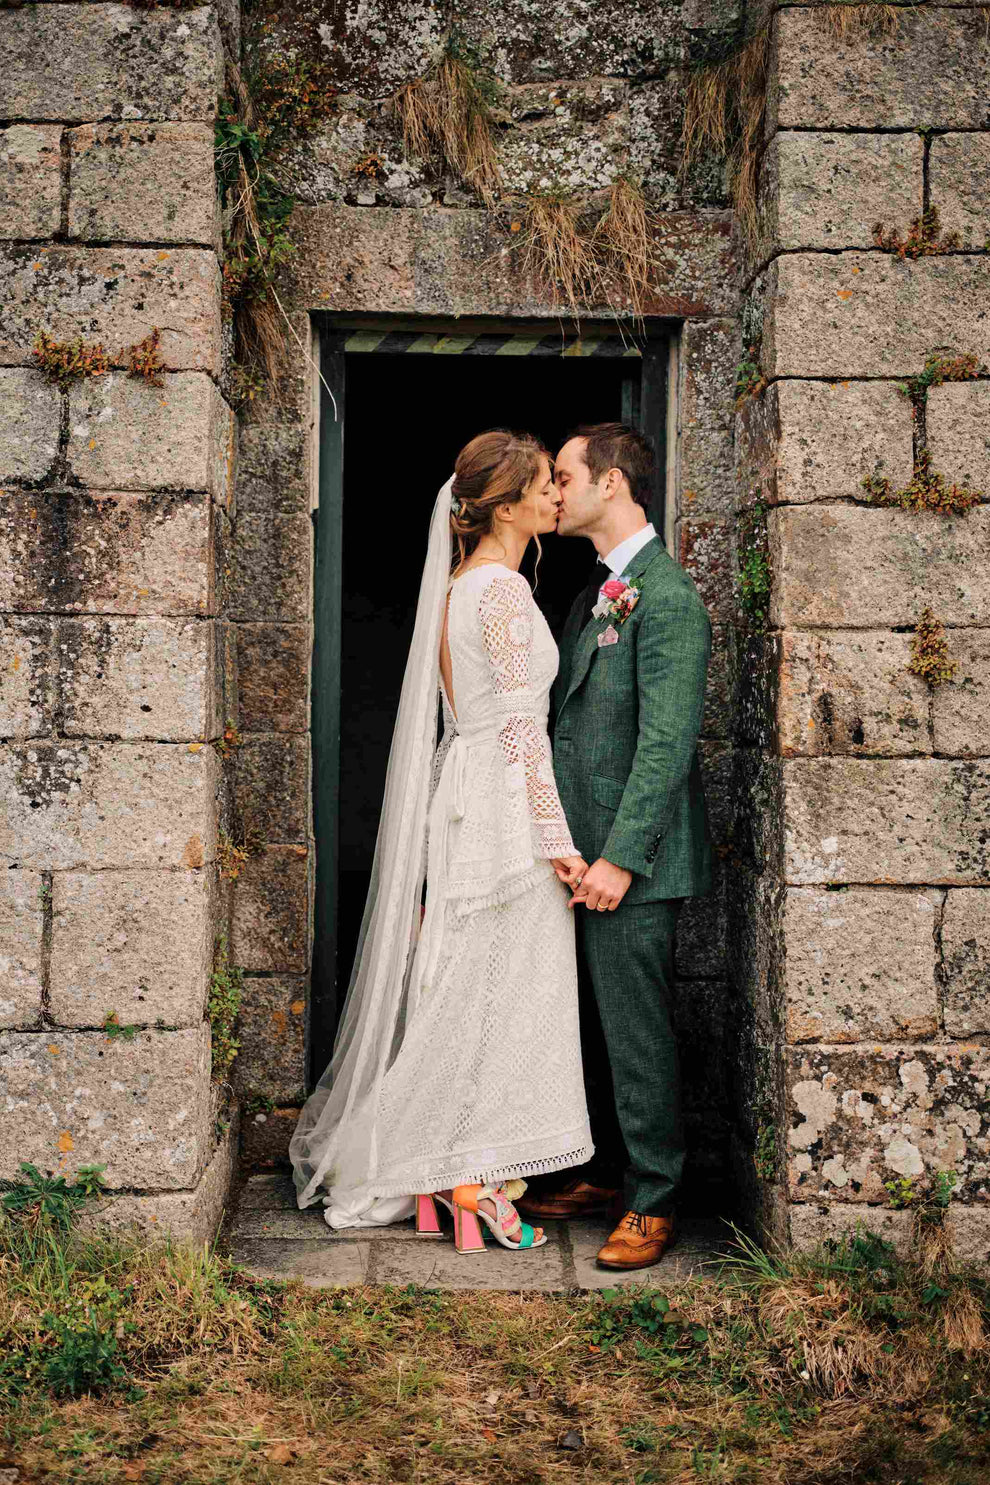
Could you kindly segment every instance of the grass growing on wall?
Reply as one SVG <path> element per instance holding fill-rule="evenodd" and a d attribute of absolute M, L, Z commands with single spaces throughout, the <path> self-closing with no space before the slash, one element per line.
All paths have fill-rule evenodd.
<path fill-rule="evenodd" d="M 400 88 L 391 104 L 400 123 L 405 151 L 429 162 L 441 172 L 447 170 L 478 194 L 487 207 L 494 206 L 503 192 L 503 182 L 494 139 L 494 124 L 499 109 L 500 87 L 493 74 L 482 67 L 478 56 L 452 33 L 431 70 Z"/>
<path fill-rule="evenodd" d="M 584 306 L 604 306 L 620 323 L 623 316 L 640 323 L 648 309 L 666 258 L 658 242 L 658 214 L 649 207 L 638 181 L 621 173 L 610 186 L 604 206 L 593 207 L 577 198 L 547 192 L 516 199 L 512 204 L 510 232 L 518 231 L 524 269 L 545 301 L 564 306 L 577 322 Z"/>
<path fill-rule="evenodd" d="M 256 395 L 264 383 L 277 404 L 280 397 L 279 382 L 288 361 L 285 326 L 289 323 L 274 286 L 279 269 L 297 250 L 287 226 L 296 199 L 281 177 L 280 154 L 287 143 L 330 117 L 337 107 L 329 64 L 282 54 L 270 44 L 272 22 L 266 20 L 260 28 L 258 42 L 249 62 L 242 69 L 229 54 L 225 54 L 226 93 L 220 100 L 215 128 L 214 160 L 223 221 L 223 300 L 226 312 L 235 314 L 239 379 L 244 400 Z"/>
<path fill-rule="evenodd" d="M 928 450 L 923 448 L 917 459 L 915 472 L 908 484 L 896 489 L 889 478 L 875 474 L 865 476 L 861 484 L 873 504 L 920 512 L 931 512 L 942 515 L 964 515 L 981 500 L 984 492 L 972 488 L 964 483 L 948 480 L 938 471 L 932 469 Z"/>
<path fill-rule="evenodd" d="M 764 25 L 755 35 L 740 44 L 733 43 L 733 49 L 719 59 L 694 67 L 688 79 L 681 143 L 681 175 L 711 152 L 726 157 L 733 205 L 745 235 L 752 240 L 756 233 L 759 164 L 762 150 L 771 49 L 770 26 Z"/>
<path fill-rule="evenodd" d="M 902 10 L 909 7 L 884 3 L 880 0 L 872 0 L 868 3 L 857 3 L 853 0 L 840 0 L 840 2 L 819 6 L 817 10 L 832 40 L 841 44 L 853 41 L 863 36 L 893 36 L 898 28 Z"/>

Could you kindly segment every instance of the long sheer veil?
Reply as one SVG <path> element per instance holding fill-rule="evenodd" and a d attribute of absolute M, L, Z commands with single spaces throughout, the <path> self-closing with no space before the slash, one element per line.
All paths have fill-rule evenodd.
<path fill-rule="evenodd" d="M 384 796 L 369 887 L 349 986 L 330 1062 L 302 1110 L 289 1146 L 299 1208 L 322 1198 L 328 1207 L 327 1219 L 333 1226 L 372 1225 L 394 1221 L 413 1213 L 412 1196 L 375 1200 L 370 1194 L 379 1161 L 374 1132 L 378 1086 L 400 1043 L 409 1006 L 426 863 L 426 834 L 432 767 L 437 741 L 438 675 L 439 645 L 452 557 L 451 478 L 438 491 L 432 517 L 412 640 L 404 676 L 387 769 Z"/>

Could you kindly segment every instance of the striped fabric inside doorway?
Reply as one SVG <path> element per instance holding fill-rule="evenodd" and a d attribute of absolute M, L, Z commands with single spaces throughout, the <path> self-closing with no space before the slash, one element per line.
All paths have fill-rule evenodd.
<path fill-rule="evenodd" d="M 588 335 L 579 337 L 550 333 L 539 336 L 503 333 L 469 334 L 464 335 L 368 329 L 344 332 L 343 349 L 349 353 L 430 354 L 447 355 L 579 357 L 641 357 L 641 348 L 618 336 Z"/>

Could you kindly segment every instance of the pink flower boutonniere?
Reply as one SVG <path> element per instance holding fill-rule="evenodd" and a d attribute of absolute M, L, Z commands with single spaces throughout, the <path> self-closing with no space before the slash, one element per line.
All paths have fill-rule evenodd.
<path fill-rule="evenodd" d="M 593 610 L 593 614 L 598 618 L 610 617 L 611 623 L 604 633 L 613 637 L 606 639 L 603 634 L 599 636 L 599 644 L 616 642 L 618 636 L 616 629 L 623 624 L 638 602 L 641 591 L 624 578 L 610 578 L 601 588 L 598 602 Z"/>

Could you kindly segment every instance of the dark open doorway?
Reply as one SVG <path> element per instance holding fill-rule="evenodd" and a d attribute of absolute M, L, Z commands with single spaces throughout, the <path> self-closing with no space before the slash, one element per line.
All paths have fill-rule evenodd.
<path fill-rule="evenodd" d="M 317 510 L 313 695 L 314 826 L 317 852 L 311 1070 L 314 1081 L 329 1061 L 339 1008 L 349 981 L 370 873 L 393 724 L 412 629 L 429 519 L 437 490 L 451 474 L 457 452 L 474 434 L 497 425 L 532 430 L 555 452 L 575 424 L 621 418 L 644 428 L 658 447 L 658 480 L 652 519 L 662 534 L 665 473 L 666 375 L 670 338 L 663 332 L 626 344 L 606 331 L 584 332 L 580 343 L 541 328 L 458 327 L 346 327 L 328 320 L 320 326 L 321 369 L 337 401 L 337 419 L 325 387 L 321 396 L 319 506 Z M 546 539 L 535 598 L 558 633 L 576 591 L 585 583 L 595 554 L 586 540 Z M 523 570 L 532 579 L 532 557 Z"/>

